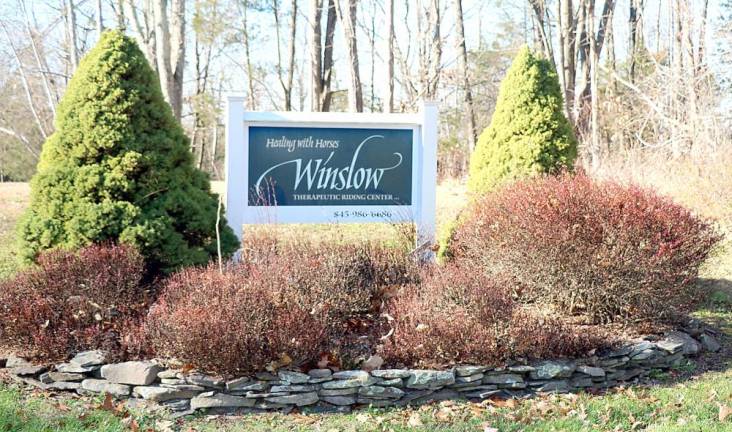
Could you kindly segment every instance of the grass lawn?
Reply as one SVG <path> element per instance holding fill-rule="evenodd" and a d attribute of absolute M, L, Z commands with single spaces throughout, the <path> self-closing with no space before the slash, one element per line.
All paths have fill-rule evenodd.
<path fill-rule="evenodd" d="M 700 286 L 714 294 L 695 316 L 713 323 L 725 331 L 725 353 L 703 357 L 698 363 L 686 363 L 681 369 L 657 375 L 658 385 L 651 387 L 632 387 L 617 389 L 602 395 L 550 395 L 525 401 L 447 402 L 410 409 L 365 410 L 336 415 L 266 414 L 229 418 L 202 415 L 176 423 L 173 430 L 192 431 L 281 431 L 304 430 L 333 431 L 502 431 L 732 431 L 732 263 L 732 247 L 729 241 L 705 267 Z M 0 431 L 93 431 L 170 430 L 170 423 L 154 415 L 103 404 L 101 398 L 72 399 L 67 396 L 21 390 L 7 384 L 0 384 Z M 27 184 L 11 184 L 0 184 L 0 277 L 10 274 L 18 265 L 13 249 L 13 226 L 27 202 L 28 189 Z M 464 189 L 458 183 L 448 183 L 438 187 L 438 225 L 447 222 L 465 202 Z M 380 237 L 388 238 L 393 227 L 385 226 L 376 231 L 359 225 L 345 228 L 317 227 L 306 232 L 318 238 L 341 236 L 347 239 Z M 285 228 L 290 233 L 302 230 Z"/>
<path fill-rule="evenodd" d="M 21 215 L 27 204 L 30 190 L 28 183 L 0 183 L 0 216 L 0 278 L 6 277 L 14 271 L 18 266 L 18 261 L 14 251 L 15 233 L 14 228 L 17 220 Z"/>

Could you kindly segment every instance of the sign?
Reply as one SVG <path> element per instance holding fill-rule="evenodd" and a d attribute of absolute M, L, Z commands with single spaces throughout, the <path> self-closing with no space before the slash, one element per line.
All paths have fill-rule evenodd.
<path fill-rule="evenodd" d="M 240 239 L 244 224 L 281 223 L 347 223 L 412 221 L 417 224 L 419 245 L 434 243 L 437 127 L 437 106 L 432 103 L 424 103 L 419 114 L 376 114 L 269 112 L 245 112 L 243 97 L 231 96 L 227 98 L 226 163 L 226 215 L 229 223 Z"/>
<path fill-rule="evenodd" d="M 412 167 L 414 131 L 410 129 L 367 129 L 249 126 L 248 182 L 252 193 L 248 193 L 248 205 L 253 206 L 295 206 L 412 205 Z"/>

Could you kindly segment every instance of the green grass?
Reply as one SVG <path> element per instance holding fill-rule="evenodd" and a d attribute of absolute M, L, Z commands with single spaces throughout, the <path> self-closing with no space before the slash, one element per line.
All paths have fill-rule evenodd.
<path fill-rule="evenodd" d="M 35 394 L 26 394 L 9 387 L 0 387 L 0 431 L 27 432 L 55 431 L 62 432 L 94 431 L 103 432 L 115 432 L 130 431 L 136 423 L 140 430 L 144 430 L 153 424 L 154 420 L 139 413 L 131 413 L 125 409 L 101 409 L 102 403 L 101 398 L 94 398 L 82 400 L 69 398 L 55 399 L 41 393 Z"/>
<path fill-rule="evenodd" d="M 597 396 L 586 394 L 542 397 L 520 402 L 513 406 L 450 401 L 417 408 L 357 411 L 350 414 L 325 415 L 281 414 L 264 414 L 230 418 L 212 418 L 200 414 L 176 425 L 184 431 L 361 431 L 490 431 L 494 428 L 502 432 L 517 431 L 680 431 L 732 431 L 732 415 L 724 423 L 719 420 L 720 405 L 732 407 L 732 366 L 730 359 L 718 355 L 712 365 L 717 371 L 700 373 L 707 363 L 688 362 L 676 370 L 657 374 L 662 383 L 652 388 L 632 387 Z M 91 431 L 105 432 L 134 430 L 130 423 L 133 419 L 141 430 L 161 430 L 156 414 L 100 409 L 100 399 L 56 399 L 43 392 L 29 392 L 0 384 L 0 432 Z M 696 317 L 716 325 L 732 339 L 732 246 L 729 242 L 709 260 L 702 273 L 701 287 L 710 293 L 709 301 L 695 313 Z M 25 184 L 0 184 L 0 277 L 10 274 L 19 267 L 13 252 L 12 228 L 26 204 L 28 189 Z M 389 238 L 392 227 L 364 230 L 362 226 L 320 227 L 307 231 L 306 235 L 316 238 L 342 238 L 346 241 L 362 238 Z M 438 188 L 438 224 L 444 224 L 454 216 L 465 201 L 463 190 L 460 185 L 450 184 Z M 300 231 L 297 227 L 278 227 L 286 236 Z"/>
<path fill-rule="evenodd" d="M 345 415 L 261 414 L 230 418 L 211 418 L 201 415 L 181 423 L 182 430 L 243 432 L 248 431 L 302 431 L 313 430 L 332 431 L 482 431 L 492 427 L 502 432 L 517 431 L 621 431 L 639 430 L 650 431 L 732 431 L 732 419 L 721 422 L 719 418 L 720 405 L 732 406 L 732 369 L 722 372 L 710 372 L 695 380 L 663 387 L 647 388 L 623 388 L 602 396 L 593 396 L 588 394 L 547 396 L 519 402 L 514 406 L 495 406 L 489 403 L 449 402 L 408 409 L 364 410 Z M 17 390 L 0 389 L 0 431 L 118 431 L 129 430 L 129 421 L 119 414 L 97 408 L 99 402 L 92 403 L 70 400 L 60 402 L 41 396 L 25 396 Z M 142 431 L 157 424 L 155 417 L 131 413 L 130 419 L 134 419 Z"/>

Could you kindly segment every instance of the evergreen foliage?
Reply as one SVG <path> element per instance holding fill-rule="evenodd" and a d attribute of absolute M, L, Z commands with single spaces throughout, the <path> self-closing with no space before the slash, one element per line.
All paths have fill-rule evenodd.
<path fill-rule="evenodd" d="M 577 153 L 577 142 L 570 124 L 563 112 L 563 101 L 557 75 L 549 61 L 536 56 L 525 46 L 518 53 L 501 85 L 495 111 L 490 125 L 480 135 L 475 151 L 471 158 L 468 185 L 471 192 L 478 193 L 489 191 L 505 181 L 538 173 L 554 173 L 566 167 L 571 168 Z"/>
<path fill-rule="evenodd" d="M 31 181 L 31 206 L 18 228 L 23 255 L 33 260 L 42 250 L 57 248 L 76 248 L 100 241 L 117 241 L 136 246 L 146 258 L 149 269 L 167 272 L 185 265 L 206 263 L 217 252 L 216 233 L 217 199 L 211 192 L 207 175 L 194 167 L 188 140 L 164 99 L 155 73 L 134 41 L 119 31 L 108 31 L 81 62 L 58 106 L 54 133 L 44 145 L 37 173 Z M 221 247 L 225 254 L 231 254 L 238 246 L 237 238 L 221 218 Z"/>

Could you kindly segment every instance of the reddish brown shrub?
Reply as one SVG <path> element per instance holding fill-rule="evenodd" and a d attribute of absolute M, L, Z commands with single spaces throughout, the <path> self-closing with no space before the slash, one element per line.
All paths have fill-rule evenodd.
<path fill-rule="evenodd" d="M 322 351 L 325 343 L 325 328 L 309 311 L 289 299 L 282 288 L 285 275 L 266 265 L 243 273 L 240 269 L 228 269 L 222 275 L 214 265 L 203 269 L 190 267 L 168 278 L 158 300 L 149 313 L 146 323 L 147 335 L 158 354 L 173 357 L 205 370 L 226 373 L 246 373 L 264 370 L 267 365 L 285 354 L 296 361 L 311 359 Z"/>
<path fill-rule="evenodd" d="M 227 267 L 222 275 L 215 267 L 185 270 L 168 279 L 158 301 L 151 310 L 146 323 L 147 333 L 158 354 L 177 358 L 204 370 L 230 374 L 238 374 L 260 371 L 271 362 L 287 355 L 296 365 L 314 361 L 326 352 L 336 352 L 335 357 L 355 358 L 359 353 L 351 353 L 349 344 L 372 331 L 373 313 L 379 309 L 381 293 L 390 285 L 404 283 L 409 277 L 410 260 L 399 252 L 367 245 L 351 245 L 292 243 L 281 243 L 263 237 L 255 241 L 250 237 L 240 264 Z M 349 358 L 338 358 L 344 363 L 350 363 Z"/>
<path fill-rule="evenodd" d="M 468 262 L 492 273 L 507 273 L 526 288 L 518 293 L 522 299 L 552 305 L 562 313 L 586 315 L 593 323 L 620 322 L 667 322 L 687 312 L 699 296 L 693 286 L 699 267 L 720 238 L 711 225 L 684 208 L 648 190 L 607 181 L 593 180 L 583 173 L 533 178 L 518 182 L 477 199 L 467 216 L 455 232 L 451 248 L 456 260 Z"/>
<path fill-rule="evenodd" d="M 604 344 L 589 333 L 582 336 L 573 333 L 572 329 L 555 320 L 538 317 L 519 307 L 510 297 L 510 282 L 504 278 L 489 278 L 473 269 L 451 264 L 435 270 L 419 285 L 392 300 L 388 311 L 393 332 L 382 349 L 388 362 L 431 367 L 437 367 L 463 363 L 471 364 L 498 365 L 509 359 L 524 358 L 541 358 L 583 354 Z"/>
<path fill-rule="evenodd" d="M 124 344 L 120 342 L 121 332 L 126 328 L 132 327 L 140 320 L 147 308 L 148 294 L 142 283 L 144 268 L 142 256 L 133 248 L 128 246 L 93 245 L 74 252 L 59 250 L 46 253 L 39 258 L 38 266 L 21 272 L 13 278 L 0 282 L 0 345 L 46 360 L 57 360 L 81 350 L 103 348 L 120 357 L 126 355 Z"/>
<path fill-rule="evenodd" d="M 285 285 L 293 300 L 306 309 L 320 311 L 330 321 L 326 324 L 331 327 L 343 324 L 346 320 L 376 311 L 381 307 L 381 298 L 397 288 L 416 280 L 419 270 L 416 261 L 402 249 L 370 244 L 341 244 L 332 242 L 316 244 L 305 241 L 280 242 L 270 237 L 249 238 L 239 271 L 246 272 L 266 266 L 282 275 Z"/>

